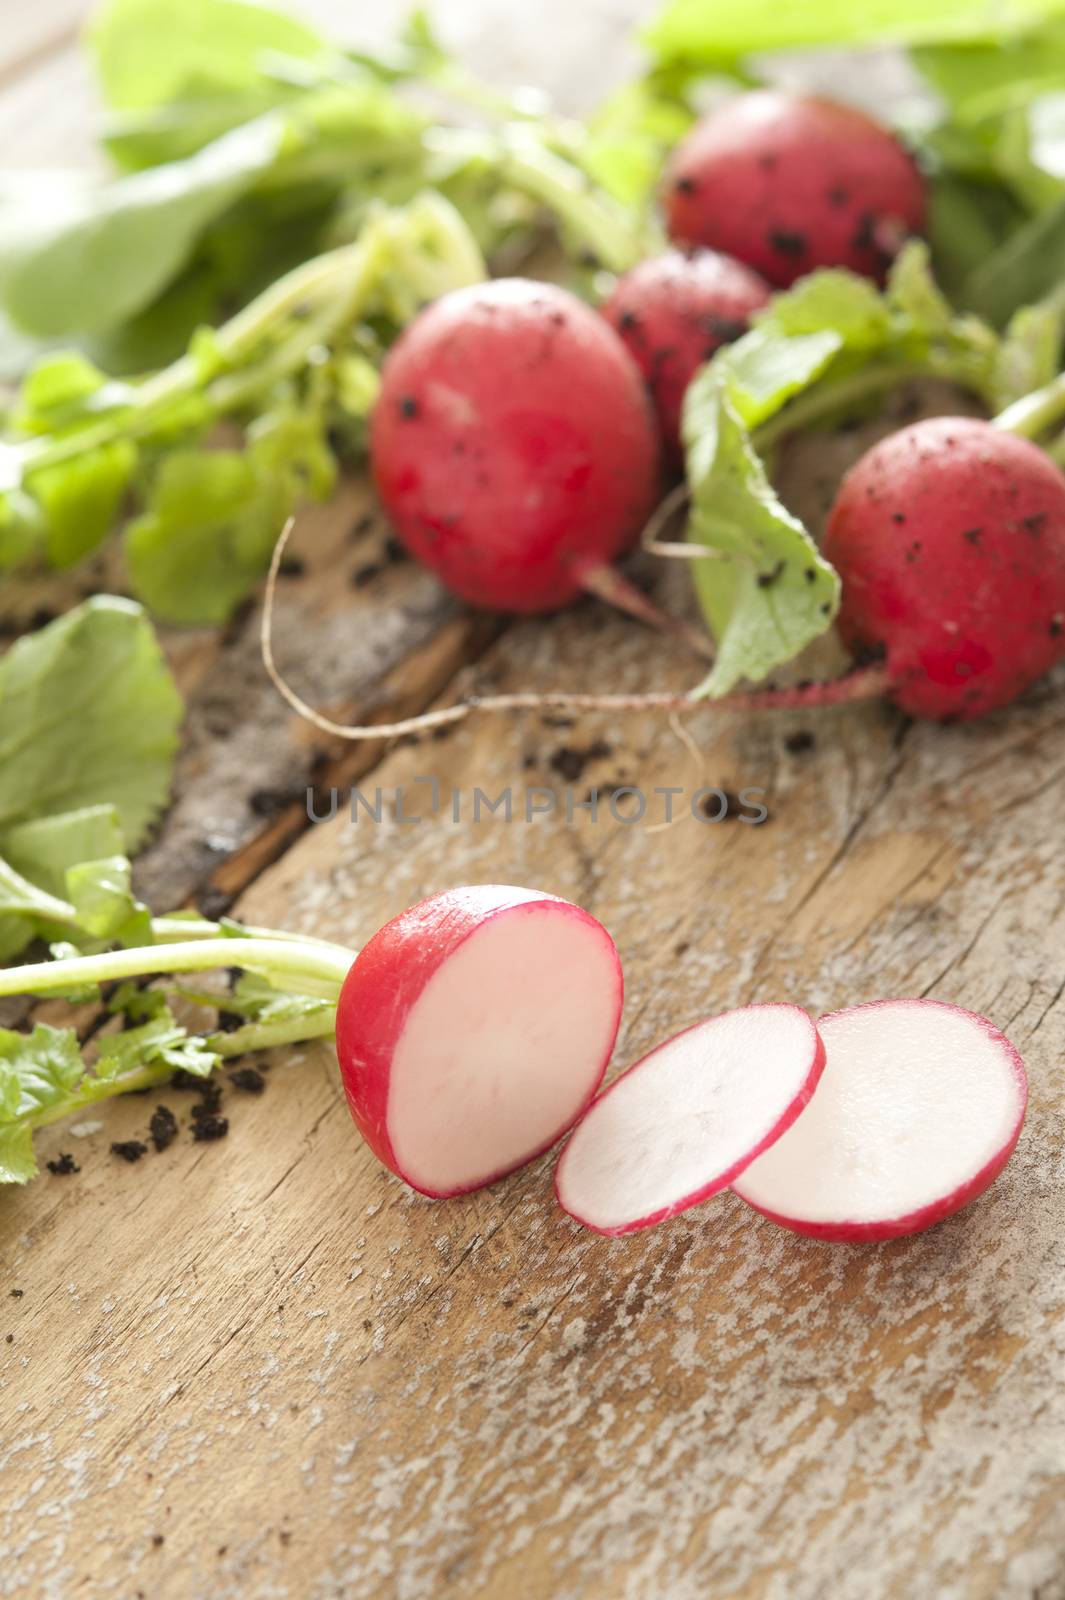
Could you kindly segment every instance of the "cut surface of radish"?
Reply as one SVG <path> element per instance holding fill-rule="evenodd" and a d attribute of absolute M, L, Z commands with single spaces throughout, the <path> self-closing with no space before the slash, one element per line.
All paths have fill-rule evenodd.
<path fill-rule="evenodd" d="M 823 1066 L 824 1049 L 809 1015 L 793 1005 L 756 1005 L 729 1012 L 694 1025 L 656 1048 L 621 1075 L 593 1103 L 565 1147 L 556 1170 L 555 1187 L 560 1206 L 582 1224 L 610 1237 L 628 1233 L 667 1219 L 724 1188 L 797 1117 L 813 1093 Z"/>
<path fill-rule="evenodd" d="M 1013 1045 L 985 1018 L 931 999 L 873 1002 L 827 1015 L 817 1024 L 826 1049 L 826 1066 L 815 1097 L 787 1133 L 733 1183 L 734 1191 L 754 1208 L 795 1231 L 831 1240 L 885 1239 L 915 1232 L 946 1218 L 980 1194 L 1002 1170 L 1018 1139 L 1028 1098 L 1025 1068 Z"/>
<path fill-rule="evenodd" d="M 381 1160 L 413 1187 L 436 1198 L 462 1193 L 491 1182 L 549 1148 L 586 1107 L 602 1080 L 621 1018 L 622 980 L 616 949 L 605 929 L 584 910 L 551 896 L 508 886 L 477 886 L 432 897 L 388 924 L 359 954 L 345 983 L 338 1009 L 337 1044 L 343 1080 L 355 1121 Z"/>

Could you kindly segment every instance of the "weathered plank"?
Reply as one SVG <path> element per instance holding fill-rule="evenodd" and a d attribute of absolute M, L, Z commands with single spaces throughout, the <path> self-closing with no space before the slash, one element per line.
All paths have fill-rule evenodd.
<path fill-rule="evenodd" d="M 601 1597 L 660 1595 L 1027 1597 L 1061 1583 L 1065 1426 L 1059 1381 L 1065 1275 L 1058 1131 L 1065 1093 L 1057 794 L 1065 764 L 1062 704 L 1049 684 L 1009 714 L 969 729 L 912 728 L 884 709 L 741 721 L 706 711 L 690 721 L 701 762 L 655 719 L 557 728 L 532 716 L 503 727 L 487 721 L 390 756 L 371 781 L 404 786 L 407 811 L 427 810 L 426 771 L 466 796 L 512 783 L 593 784 L 765 787 L 771 816 L 763 827 L 682 819 L 665 831 L 584 817 L 453 824 L 445 813 L 410 827 L 336 821 L 312 829 L 241 902 L 246 914 L 358 943 L 399 906 L 447 882 L 510 879 L 573 895 L 606 921 L 621 947 L 629 990 L 621 1062 L 685 1021 L 743 999 L 790 997 L 818 1009 L 884 994 L 928 992 L 991 1012 L 1029 1056 L 1033 1091 L 1029 1125 L 1007 1174 L 980 1204 L 929 1235 L 879 1247 L 826 1247 L 782 1233 L 727 1196 L 647 1236 L 611 1243 L 581 1233 L 554 1209 L 547 1161 L 477 1197 L 438 1206 L 412 1196 L 356 1143 L 326 1049 L 275 1067 L 261 1102 L 227 1097 L 235 1126 L 224 1147 L 179 1146 L 131 1170 L 105 1156 L 108 1141 L 145 1129 L 147 1103 L 108 1110 L 105 1128 L 78 1142 L 56 1129 L 45 1143 L 82 1152 L 83 1173 L 3 1198 L 14 1343 L 0 1349 L 11 1430 L 2 1471 L 19 1489 L 2 1530 L 24 1583 L 151 1594 Z M 645 635 L 591 610 L 511 632 L 476 669 L 479 687 L 570 681 L 636 689 L 650 676 Z M 654 681 L 681 682 L 687 667 L 661 656 Z M 796 730 L 815 733 L 813 750 L 789 751 Z M 600 735 L 611 748 L 575 770 Z"/>

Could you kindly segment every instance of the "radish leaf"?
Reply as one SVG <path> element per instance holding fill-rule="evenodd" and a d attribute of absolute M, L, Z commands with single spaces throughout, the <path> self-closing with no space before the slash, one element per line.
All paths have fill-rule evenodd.
<path fill-rule="evenodd" d="M 168 799 L 182 705 L 150 623 L 136 603 L 110 596 L 96 596 L 33 635 L 16 642 L 0 662 L 0 851 L 5 834 L 16 824 L 100 805 L 115 807 L 127 851 L 137 848 Z"/>
<path fill-rule="evenodd" d="M 716 373 L 710 367 L 689 391 L 683 414 L 692 508 L 687 538 L 706 547 L 716 558 L 692 562 L 696 592 L 718 644 L 716 661 L 697 693 L 710 696 L 726 695 L 742 677 L 758 679 L 793 657 L 827 628 L 839 603 L 839 580 L 831 567 L 823 561 L 802 524 L 787 512 L 775 495 L 749 437 Z"/>
<path fill-rule="evenodd" d="M 192 98 L 213 99 L 253 89 L 262 78 L 264 59 L 271 54 L 308 61 L 327 60 L 332 52 L 311 28 L 278 10 L 236 0 L 107 0 L 93 18 L 88 37 L 105 101 L 116 110 L 137 110 Z"/>
<path fill-rule="evenodd" d="M 267 116 L 230 132 L 184 160 L 122 178 L 98 188 L 68 192 L 63 203 L 53 199 L 46 209 L 33 203 L 4 211 L 0 228 L 0 293 L 5 309 L 19 328 L 43 338 L 104 330 L 145 307 L 183 266 L 204 228 L 232 205 L 277 158 L 285 131 L 282 122 Z"/>

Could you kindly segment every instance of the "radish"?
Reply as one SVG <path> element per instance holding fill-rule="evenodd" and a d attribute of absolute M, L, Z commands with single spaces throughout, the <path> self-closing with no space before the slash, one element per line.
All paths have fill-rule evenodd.
<path fill-rule="evenodd" d="M 689 254 L 675 249 L 640 263 L 620 279 L 601 311 L 620 336 L 643 375 L 652 396 L 667 453 L 676 464 L 682 460 L 680 421 L 683 396 L 696 370 L 723 345 L 745 332 L 750 314 L 768 301 L 770 290 L 764 280 L 739 262 L 708 249 Z"/>
<path fill-rule="evenodd" d="M 450 891 L 422 902 L 386 925 L 358 955 L 342 988 L 337 1015 L 337 1048 L 344 1085 L 355 1122 L 379 1159 L 418 1191 L 440 1199 L 479 1188 L 523 1165 L 555 1143 L 587 1106 L 604 1076 L 620 1020 L 623 986 L 617 951 L 605 929 L 589 914 L 565 901 L 517 887 L 481 886 Z"/>
<path fill-rule="evenodd" d="M 595 1100 L 565 1147 L 556 1169 L 555 1190 L 561 1208 L 586 1226 L 609 1237 L 650 1227 L 696 1204 L 728 1186 L 739 1173 L 789 1127 L 812 1096 L 824 1064 L 824 1049 L 809 1015 L 794 1005 L 753 1005 L 703 1021 L 663 1043 L 620 1076 Z"/>
<path fill-rule="evenodd" d="M 732 1184 L 741 1199 L 783 1226 L 821 1239 L 849 1241 L 886 1239 L 917 1232 L 945 1219 L 979 1196 L 1003 1169 L 1017 1142 L 1026 1110 L 1027 1082 L 1024 1065 L 1013 1046 L 987 1018 L 932 1000 L 894 1000 L 862 1005 L 825 1016 L 817 1025 L 826 1050 L 826 1066 L 815 1097 L 791 1128 Z"/>
<path fill-rule="evenodd" d="M 935 418 L 913 424 L 881 441 L 862 457 L 842 483 L 829 520 L 824 553 L 840 573 L 843 589 L 839 625 L 844 640 L 857 654 L 884 653 L 892 698 L 908 714 L 936 718 L 971 718 L 1007 704 L 1065 655 L 1065 475 L 1037 446 L 985 421 L 968 418 Z"/>
<path fill-rule="evenodd" d="M 907 235 L 923 230 L 926 213 L 925 183 L 912 159 L 887 130 L 862 112 L 824 100 L 773 90 L 757 90 L 734 96 L 700 122 L 675 151 L 666 169 L 664 202 L 669 235 L 677 243 L 708 246 L 737 257 L 777 286 L 786 286 L 818 267 L 840 266 L 881 281 Z"/>
<path fill-rule="evenodd" d="M 473 604 L 507 612 L 538 613 L 564 607 L 589 589 L 645 616 L 650 608 L 638 591 L 629 593 L 609 564 L 632 547 L 654 506 L 658 482 L 659 449 L 653 413 L 635 365 L 620 339 L 594 311 L 555 285 L 505 278 L 448 293 L 423 311 L 396 342 L 384 365 L 381 388 L 371 421 L 370 457 L 377 490 L 403 544 L 457 595 Z"/>

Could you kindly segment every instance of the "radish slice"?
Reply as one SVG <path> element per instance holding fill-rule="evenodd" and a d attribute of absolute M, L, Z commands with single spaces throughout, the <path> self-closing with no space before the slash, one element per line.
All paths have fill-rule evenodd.
<path fill-rule="evenodd" d="M 953 1214 L 985 1190 L 1005 1165 L 1017 1141 L 1025 1114 L 1028 1087 L 1024 1066 L 1014 1047 L 987 1019 L 944 1003 L 927 1000 L 894 1000 L 863 1005 L 826 1016 L 817 1024 L 828 1055 L 822 1081 L 810 1106 L 787 1133 L 733 1184 L 736 1193 L 751 1206 L 791 1230 L 829 1240 L 883 1240 L 919 1231 Z"/>
<path fill-rule="evenodd" d="M 359 954 L 346 978 L 338 1004 L 336 1038 L 343 1081 L 354 1120 L 379 1158 L 415 1190 L 440 1198 L 480 1188 L 534 1158 L 555 1143 L 587 1106 L 602 1081 L 620 1021 L 623 987 L 616 947 L 606 930 L 584 910 L 554 897 L 518 887 L 478 886 L 450 891 L 422 902 L 387 924 Z"/>
<path fill-rule="evenodd" d="M 722 1190 L 793 1122 L 812 1095 L 823 1067 L 824 1049 L 809 1015 L 793 1005 L 756 1005 L 700 1022 L 656 1048 L 624 1073 L 594 1102 L 563 1151 L 556 1172 L 555 1187 L 560 1206 L 578 1221 L 604 1235 L 617 1236 L 659 1223 Z"/>

